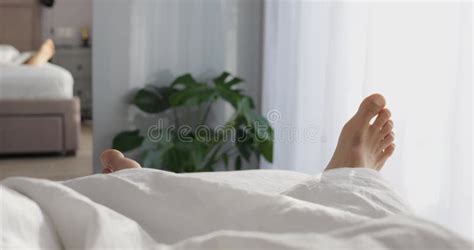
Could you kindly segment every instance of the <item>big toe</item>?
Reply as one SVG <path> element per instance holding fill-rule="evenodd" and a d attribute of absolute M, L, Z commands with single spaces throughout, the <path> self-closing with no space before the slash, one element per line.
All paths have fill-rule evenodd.
<path fill-rule="evenodd" d="M 50 39 L 46 40 L 42 45 L 41 44 L 40 51 L 48 52 L 49 51 L 54 52 L 55 50 L 55 45 L 52 39 Z"/>
<path fill-rule="evenodd" d="M 382 95 L 378 94 L 372 94 L 364 99 L 360 105 L 359 109 L 358 110 L 358 114 L 366 120 L 369 121 L 374 117 L 384 108 L 386 103 L 385 99 Z"/>
<path fill-rule="evenodd" d="M 112 149 L 108 149 L 103 152 L 102 153 L 100 157 L 101 162 L 103 165 L 105 167 L 113 163 L 114 160 L 121 158 L 125 157 L 124 156 L 120 151 Z"/>
<path fill-rule="evenodd" d="M 47 39 L 44 44 L 48 46 L 53 46 L 54 48 L 54 43 L 52 39 Z"/>

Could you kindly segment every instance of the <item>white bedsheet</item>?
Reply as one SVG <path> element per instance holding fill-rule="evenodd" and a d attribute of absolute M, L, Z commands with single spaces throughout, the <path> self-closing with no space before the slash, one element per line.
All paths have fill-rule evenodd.
<path fill-rule="evenodd" d="M 24 100 L 47 99 L 69 99 L 73 97 L 73 79 L 70 72 L 59 66 L 48 63 L 40 66 L 16 65 L 0 65 L 0 100 Z"/>
<path fill-rule="evenodd" d="M 2 201 L 1 227 L 2 245 L 5 249 L 16 248 L 117 249 L 310 249 L 472 249 L 472 243 L 463 239 L 439 226 L 413 217 L 405 204 L 380 177 L 377 172 L 365 169 L 341 169 L 328 171 L 321 176 L 306 178 L 281 194 L 272 193 L 272 187 L 265 192 L 251 191 L 251 183 L 244 189 L 200 176 L 179 175 L 150 169 L 122 171 L 107 175 L 96 175 L 72 180 L 61 183 L 27 178 L 10 178 L 0 182 Z M 28 208 L 28 212 L 15 210 L 14 207 Z"/>

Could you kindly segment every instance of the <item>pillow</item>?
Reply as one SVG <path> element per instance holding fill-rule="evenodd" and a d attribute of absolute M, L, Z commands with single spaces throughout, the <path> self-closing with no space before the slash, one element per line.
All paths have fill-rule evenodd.
<path fill-rule="evenodd" d="M 10 45 L 4 45 L 0 44 L 0 64 L 8 64 L 13 62 L 14 58 L 18 57 L 20 53 L 19 52 L 17 49 Z"/>

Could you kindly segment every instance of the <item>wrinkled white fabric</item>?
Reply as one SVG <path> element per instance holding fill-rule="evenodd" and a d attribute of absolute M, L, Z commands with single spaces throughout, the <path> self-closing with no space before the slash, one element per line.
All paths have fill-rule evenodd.
<path fill-rule="evenodd" d="M 33 249 L 37 248 L 46 249 L 61 249 L 60 242 L 55 230 L 48 217 L 41 209 L 36 202 L 17 192 L 0 184 L 0 199 L 1 203 L 0 212 L 0 232 L 1 242 L 0 249 L 16 248 L 17 249 Z"/>
<path fill-rule="evenodd" d="M 12 99 L 17 100 L 52 99 L 69 99 L 73 97 L 73 87 L 74 81 L 70 72 L 59 66 L 48 63 L 40 66 L 18 65 L 0 65 L 0 100 L 8 100 Z"/>
<path fill-rule="evenodd" d="M 469 249 L 473 244 L 436 225 L 413 217 L 405 204 L 386 184 L 375 171 L 364 169 L 341 169 L 329 171 L 320 176 L 306 179 L 281 194 L 255 191 L 240 188 L 236 185 L 213 181 L 193 176 L 180 175 L 151 169 L 121 171 L 107 175 L 95 175 L 59 183 L 50 181 L 26 178 L 10 178 L 0 182 L 4 190 L 14 190 L 38 205 L 42 210 L 47 228 L 54 228 L 57 234 L 56 244 L 69 249 L 129 248 L 140 249 L 313 249 L 417 249 Z M 2 221 L 3 235 L 11 235 L 16 233 Z M 9 210 L 2 210 L 2 219 L 17 216 Z M 16 201 L 9 195 L 2 198 L 2 206 Z"/>
<path fill-rule="evenodd" d="M 240 171 L 231 171 L 186 173 L 180 175 L 195 177 L 206 181 L 226 184 L 239 189 L 257 192 L 262 192 L 272 194 L 279 194 L 286 191 L 307 179 L 311 178 L 311 175 L 299 172 L 282 170 L 244 170 Z"/>

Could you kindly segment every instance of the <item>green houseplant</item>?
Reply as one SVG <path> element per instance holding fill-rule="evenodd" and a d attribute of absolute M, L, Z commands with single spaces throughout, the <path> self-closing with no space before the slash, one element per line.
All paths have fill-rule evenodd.
<path fill-rule="evenodd" d="M 190 73 L 177 77 L 168 87 L 160 87 L 149 85 L 137 91 L 134 95 L 131 104 L 146 113 L 157 114 L 167 111 L 172 114 L 173 126 L 159 126 L 147 131 L 134 130 L 130 131 L 124 131 L 116 135 L 113 140 L 113 148 L 122 151 L 139 150 L 139 160 L 144 167 L 151 167 L 176 172 L 189 172 L 214 171 L 220 166 L 228 170 L 241 170 L 243 161 L 249 162 L 252 157 L 260 158 L 261 155 L 267 161 L 272 162 L 273 146 L 273 130 L 267 119 L 255 112 L 253 99 L 243 93 L 238 87 L 244 80 L 225 72 L 210 82 L 198 82 Z M 234 108 L 234 113 L 226 123 L 217 129 L 207 127 L 207 120 L 211 108 L 219 99 L 230 104 Z M 192 127 L 186 124 L 179 124 L 177 114 L 184 109 L 193 107 L 203 110 L 202 115 L 196 125 Z"/>

